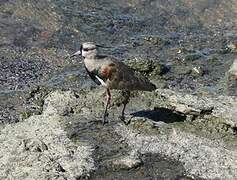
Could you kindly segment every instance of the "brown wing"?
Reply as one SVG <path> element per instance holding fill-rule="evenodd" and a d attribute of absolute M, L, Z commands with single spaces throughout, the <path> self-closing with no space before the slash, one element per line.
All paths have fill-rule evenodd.
<path fill-rule="evenodd" d="M 147 78 L 138 73 L 137 73 L 129 67 L 123 63 L 118 61 L 112 60 L 107 64 L 107 65 L 101 68 L 101 74 L 102 76 L 107 78 L 106 84 L 107 83 L 109 88 L 114 89 L 134 90 L 140 90 L 147 91 L 151 91 L 156 89 L 156 86 L 150 82 Z"/>
<path fill-rule="evenodd" d="M 113 81 L 114 78 L 117 73 L 118 69 L 116 68 L 116 64 L 112 63 L 108 63 L 110 64 L 101 67 L 100 72 L 101 76 L 110 81 Z"/>

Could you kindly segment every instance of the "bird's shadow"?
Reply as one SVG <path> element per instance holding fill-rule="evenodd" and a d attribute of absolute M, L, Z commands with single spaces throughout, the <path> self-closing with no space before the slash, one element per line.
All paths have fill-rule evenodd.
<path fill-rule="evenodd" d="M 185 114 L 175 111 L 165 108 L 156 108 L 153 110 L 144 110 L 135 112 L 130 115 L 133 115 L 135 117 L 144 117 L 152 120 L 157 122 L 160 121 L 167 123 L 182 122 L 184 122 L 186 119 L 187 118 Z"/>

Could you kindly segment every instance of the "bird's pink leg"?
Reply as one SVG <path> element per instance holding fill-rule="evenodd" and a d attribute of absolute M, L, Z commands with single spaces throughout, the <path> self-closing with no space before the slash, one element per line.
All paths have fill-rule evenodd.
<path fill-rule="evenodd" d="M 104 124 L 108 122 L 106 118 L 107 118 L 108 114 L 107 111 L 109 103 L 110 105 L 111 98 L 111 94 L 109 89 L 107 87 L 106 92 L 107 96 L 107 100 L 105 109 L 102 122 Z"/>

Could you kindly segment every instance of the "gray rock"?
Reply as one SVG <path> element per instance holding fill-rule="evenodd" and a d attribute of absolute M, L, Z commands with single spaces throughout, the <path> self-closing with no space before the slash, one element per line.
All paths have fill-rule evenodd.
<path fill-rule="evenodd" d="M 203 76 L 204 74 L 204 69 L 202 67 L 198 66 L 197 67 L 193 67 L 191 73 L 192 71 L 192 75 L 195 76 Z"/>
<path fill-rule="evenodd" d="M 215 178 L 233 179 L 237 178 L 236 167 L 237 169 L 237 151 L 232 147 L 228 146 L 224 139 L 218 137 L 229 136 L 227 133 L 235 133 L 230 131 L 225 134 L 220 130 L 216 130 L 217 133 L 209 132 L 219 128 L 222 124 L 226 124 L 230 128 L 235 128 L 237 125 L 237 101 L 236 97 L 227 96 L 209 97 L 202 97 L 195 95 L 175 92 L 167 89 L 158 89 L 153 93 L 140 92 L 138 96 L 135 95 L 131 100 L 126 111 L 128 112 L 155 107 L 165 107 L 170 111 L 178 112 L 188 117 L 193 121 L 197 121 L 210 122 L 211 129 L 206 129 L 205 124 L 202 124 L 203 132 L 193 125 L 187 122 L 184 122 L 171 124 L 165 123 L 159 123 L 162 119 L 157 122 L 154 122 L 157 117 L 150 118 L 144 114 L 139 117 L 125 116 L 131 119 L 131 123 L 127 126 L 122 123 L 116 123 L 113 127 L 117 135 L 121 136 L 121 141 L 127 143 L 132 155 L 135 151 L 136 156 L 125 155 L 114 158 L 108 160 L 114 169 L 129 169 L 140 165 L 138 153 L 142 155 L 152 153 L 167 157 L 178 161 L 182 163 L 188 175 L 192 177 L 197 177 L 210 179 Z M 103 99 L 97 95 L 102 93 L 100 89 L 91 90 L 87 95 L 78 98 L 87 99 L 85 106 L 92 108 L 91 113 L 98 114 L 98 110 L 102 110 L 98 105 Z M 120 112 L 115 106 L 109 110 L 112 124 Z M 80 116 L 89 116 L 88 112 L 79 111 Z M 230 136 L 235 144 L 236 142 L 236 136 Z M 117 96 L 116 92 L 113 92 L 113 100 Z M 181 127 L 186 125 L 186 129 Z M 188 129 L 194 129 L 192 132 Z M 208 133 L 213 134 L 210 137 Z"/>
<path fill-rule="evenodd" d="M 60 91 L 56 91 L 53 93 L 49 94 L 49 96 L 45 99 L 44 106 L 44 113 L 50 115 L 58 114 L 59 115 L 65 115 L 69 113 L 75 105 L 77 101 L 75 95 L 70 91 L 64 92 Z"/>
<path fill-rule="evenodd" d="M 200 59 L 202 56 L 202 54 L 198 53 L 191 53 L 193 54 L 189 54 L 185 56 L 184 61 L 192 61 Z"/>
<path fill-rule="evenodd" d="M 237 42 L 231 42 L 231 43 L 227 45 L 227 48 L 233 52 L 236 52 L 237 50 Z"/>
<path fill-rule="evenodd" d="M 174 109 L 179 112 L 183 113 L 188 116 L 192 116 L 193 115 L 198 116 L 211 115 L 206 118 L 218 118 L 222 119 L 222 121 L 228 124 L 233 127 L 237 127 L 237 97 L 226 96 L 208 97 L 201 97 L 189 94 L 187 94 L 175 92 L 171 90 L 167 90 L 157 89 L 156 92 L 165 99 L 166 103 L 166 105 L 170 107 L 172 109 Z"/>
<path fill-rule="evenodd" d="M 19 123 L 6 125 L 1 131 L 0 139 L 1 143 L 0 156 L 0 179 L 74 179 L 93 169 L 94 169 L 94 163 L 92 157 L 93 148 L 88 144 L 84 143 L 79 145 L 74 143 L 69 139 L 60 122 L 63 120 L 63 116 L 58 115 L 66 113 L 70 107 L 70 102 L 75 102 L 75 98 L 70 91 L 64 93 L 56 91 L 49 96 L 46 100 L 47 104 L 42 115 L 38 115 L 32 116 L 24 121 Z"/>
<path fill-rule="evenodd" d="M 237 150 L 227 150 L 222 142 L 214 142 L 206 138 L 198 137 L 192 134 L 179 131 L 178 129 L 173 129 L 172 133 L 166 134 L 160 134 L 156 136 L 149 136 L 142 134 L 138 131 L 134 130 L 124 126 L 116 126 L 116 132 L 122 135 L 129 145 L 131 147 L 138 151 L 142 154 L 151 153 L 158 153 L 176 160 L 182 162 L 187 172 L 187 175 L 194 176 L 207 179 L 237 179 L 236 167 L 237 169 Z"/>
<path fill-rule="evenodd" d="M 13 178 L 12 179 L 75 179 L 81 176 L 90 176 L 89 174 L 92 170 L 96 170 L 99 175 L 102 168 L 94 166 L 99 162 L 94 162 L 93 157 L 100 157 L 97 159 L 103 162 L 99 165 L 109 168 L 108 173 L 110 176 L 113 171 L 121 172 L 143 166 L 142 156 L 148 154 L 157 154 L 179 162 L 184 165 L 180 169 L 184 168 L 187 175 L 192 177 L 233 179 L 237 178 L 236 167 L 237 169 L 237 152 L 233 146 L 229 146 L 230 143 L 236 144 L 236 137 L 226 133 L 234 133 L 234 128 L 237 124 L 237 98 L 229 96 L 207 97 L 201 97 L 194 95 L 175 92 L 167 89 L 158 89 L 154 92 L 150 93 L 146 92 L 134 93 L 128 106 L 126 113 L 132 113 L 144 109 L 149 112 L 155 111 L 155 108 L 166 108 L 171 118 L 176 118 L 174 123 L 165 122 L 162 115 L 156 114 L 159 118 L 152 116 L 145 116 L 127 115 L 129 126 L 117 120 L 121 110 L 114 102 L 109 111 L 109 117 L 110 123 L 103 126 L 100 124 L 101 116 L 103 112 L 104 90 L 98 88 L 78 93 L 76 97 L 72 91 L 55 91 L 47 96 L 44 103 L 43 114 L 39 115 L 34 115 L 27 119 L 16 124 L 10 124 L 1 128 L 0 140 L 2 144 L 0 151 L 0 175 L 1 179 Z M 203 132 L 194 132 L 199 128 L 189 123 L 188 116 L 194 122 L 199 121 L 208 122 L 217 121 L 209 126 L 211 126 L 210 130 L 203 124 L 201 126 L 205 131 Z M 206 132 L 211 131 L 225 123 L 229 128 L 233 128 L 233 132 L 224 130 L 213 134 L 212 140 L 208 135 L 214 132 Z M 112 91 L 114 101 L 122 95 L 116 91 Z M 95 156 L 91 156 L 94 151 L 94 147 L 98 148 Z M 179 118 L 187 117 L 183 122 L 179 122 Z M 225 136 L 232 138 L 227 144 Z M 186 116 L 178 116 L 178 113 L 185 115 Z M 81 142 L 84 137 L 87 141 Z M 74 141 L 68 138 L 68 134 Z"/>
<path fill-rule="evenodd" d="M 139 157 L 139 153 L 136 151 L 131 151 L 130 154 L 124 157 L 122 157 L 118 159 L 113 160 L 113 165 L 115 168 L 116 169 L 130 169 L 135 168 L 142 164 L 141 158 Z"/>

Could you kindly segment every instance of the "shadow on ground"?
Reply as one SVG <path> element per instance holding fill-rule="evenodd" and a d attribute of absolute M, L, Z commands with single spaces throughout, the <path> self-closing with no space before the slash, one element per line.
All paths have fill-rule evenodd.
<path fill-rule="evenodd" d="M 152 120 L 158 122 L 158 121 L 162 121 L 166 123 L 183 122 L 186 120 L 186 115 L 179 112 L 175 111 L 165 108 L 156 108 L 153 110 L 144 110 L 133 113 L 131 114 L 135 117 L 144 117 Z"/>

